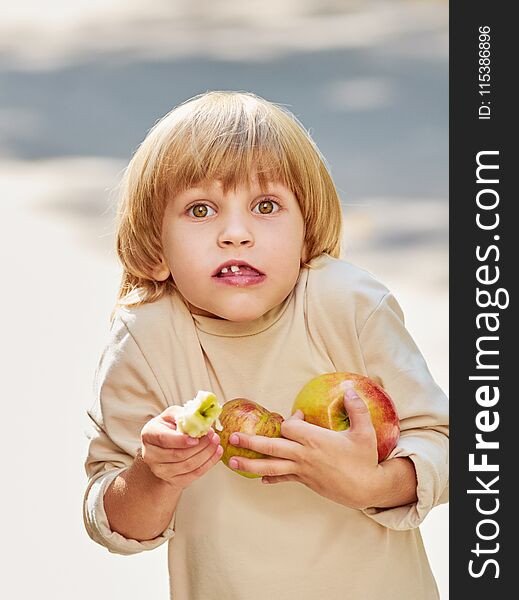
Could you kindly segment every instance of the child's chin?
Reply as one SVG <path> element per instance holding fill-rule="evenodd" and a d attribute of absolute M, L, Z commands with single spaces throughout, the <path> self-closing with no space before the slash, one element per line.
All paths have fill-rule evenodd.
<path fill-rule="evenodd" d="M 236 307 L 228 306 L 219 310 L 215 308 L 216 317 L 239 323 L 240 322 L 244 322 L 242 323 L 253 321 L 259 318 L 268 311 L 268 308 L 263 308 L 259 307 L 255 308 L 251 307 L 249 301 L 249 305 L 245 307 Z"/>
<path fill-rule="evenodd" d="M 215 317 L 238 323 L 244 323 L 252 321 L 260 317 L 262 314 L 251 314 L 250 312 L 246 314 L 241 313 L 237 311 L 233 312 L 234 311 L 225 311 L 225 314 L 219 315 Z"/>

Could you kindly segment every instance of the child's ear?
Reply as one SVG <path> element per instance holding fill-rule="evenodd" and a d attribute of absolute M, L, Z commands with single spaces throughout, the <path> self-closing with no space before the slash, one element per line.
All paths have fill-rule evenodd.
<path fill-rule="evenodd" d="M 152 274 L 153 278 L 157 281 L 164 281 L 168 278 L 170 274 L 170 270 L 166 262 L 162 256 L 160 261 L 153 269 Z"/>
<path fill-rule="evenodd" d="M 307 245 L 306 241 L 305 241 L 302 248 L 301 255 L 301 264 L 307 262 L 308 258 L 307 249 Z"/>

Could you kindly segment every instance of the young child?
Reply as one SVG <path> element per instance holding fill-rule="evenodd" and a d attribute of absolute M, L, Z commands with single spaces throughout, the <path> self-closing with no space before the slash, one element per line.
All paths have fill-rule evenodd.
<path fill-rule="evenodd" d="M 312 600 L 316 598 L 360 600 L 426 600 L 439 598 L 418 527 L 432 507 L 446 500 L 448 473 L 448 401 L 431 376 L 422 356 L 405 328 L 402 313 L 392 294 L 368 273 L 340 258 L 342 213 L 339 198 L 322 156 L 306 131 L 290 112 L 251 93 L 207 92 L 178 106 L 153 127 L 129 164 L 123 181 L 117 243 L 124 274 L 108 340 L 95 376 L 96 398 L 88 413 L 93 423 L 85 469 L 89 479 L 84 501 L 84 520 L 89 536 L 115 554 L 134 554 L 169 542 L 170 597 L 176 600 Z M 232 467 L 264 476 L 253 480 L 239 475 L 221 464 L 222 449 L 214 429 L 198 440 L 177 432 L 171 408 L 193 398 L 199 390 L 213 390 L 221 403 L 237 397 L 245 397 L 287 417 L 302 385 L 319 374 L 343 371 L 361 373 L 377 381 L 393 397 L 401 422 L 401 438 L 389 458 L 378 466 L 374 430 L 365 404 L 351 389 L 343 399 L 352 423 L 349 431 L 335 432 L 307 423 L 300 412 L 284 421 L 280 439 L 241 434 L 231 437 L 231 444 L 267 453 L 268 459 L 237 459 Z"/>

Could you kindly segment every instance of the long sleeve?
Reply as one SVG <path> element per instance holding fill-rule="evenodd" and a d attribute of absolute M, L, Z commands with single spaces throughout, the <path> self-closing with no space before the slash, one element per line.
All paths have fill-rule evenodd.
<path fill-rule="evenodd" d="M 409 505 L 385 509 L 369 508 L 363 512 L 379 523 L 389 528 L 400 530 L 418 527 L 428 513 L 434 506 L 448 501 L 448 400 L 431 376 L 424 359 L 405 326 L 402 311 L 392 294 L 387 293 L 361 330 L 360 338 L 367 374 L 381 385 L 389 394 L 395 403 L 400 420 L 401 434 L 397 446 L 388 458 L 409 457 L 413 462 L 417 476 L 417 502 Z"/>
<path fill-rule="evenodd" d="M 155 548 L 174 535 L 173 527 L 175 516 L 164 532 L 153 540 L 141 541 L 128 539 L 110 529 L 103 502 L 104 494 L 110 484 L 121 472 L 130 467 L 141 444 L 140 433 L 145 423 L 163 411 L 167 406 L 165 397 L 149 364 L 123 321 L 116 317 L 112 326 L 108 343 L 101 357 L 94 380 L 94 402 L 87 412 L 90 419 L 90 429 L 87 434 L 90 441 L 85 466 L 88 482 L 83 501 L 83 519 L 88 535 L 96 542 L 104 546 L 111 552 L 121 554 L 132 554 Z"/>

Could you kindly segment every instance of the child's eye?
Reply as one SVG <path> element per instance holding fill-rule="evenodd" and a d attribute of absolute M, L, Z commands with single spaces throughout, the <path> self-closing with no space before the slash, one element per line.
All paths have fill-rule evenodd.
<path fill-rule="evenodd" d="M 265 199 L 258 203 L 254 208 L 259 207 L 260 213 L 263 214 L 272 214 L 279 211 L 280 210 L 280 206 L 277 202 L 272 199 Z M 274 211 L 270 209 L 270 205 L 276 205 L 278 206 L 278 210 Z"/>
<path fill-rule="evenodd" d="M 278 202 L 277 202 L 272 199 L 265 199 L 258 203 L 254 208 L 259 207 L 260 214 L 274 214 L 280 210 L 281 208 Z M 206 204 L 199 203 L 194 205 L 187 209 L 187 214 L 196 218 L 203 218 L 209 216 L 213 215 L 207 212 L 210 210 L 215 211 L 210 206 Z M 272 210 L 275 204 L 278 208 L 277 210 Z"/>
<path fill-rule="evenodd" d="M 189 208 L 187 212 L 191 216 L 197 217 L 201 217 L 212 216 L 207 214 L 207 209 L 212 210 L 213 210 L 211 207 L 205 204 L 196 204 Z M 191 215 L 191 211 L 194 211 L 194 214 Z"/>

